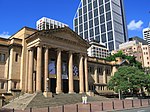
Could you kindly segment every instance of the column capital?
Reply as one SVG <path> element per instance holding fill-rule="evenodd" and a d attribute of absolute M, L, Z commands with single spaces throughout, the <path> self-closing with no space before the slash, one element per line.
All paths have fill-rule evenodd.
<path fill-rule="evenodd" d="M 32 47 L 27 48 L 28 51 L 31 51 L 35 49 Z"/>
<path fill-rule="evenodd" d="M 44 43 L 43 48 L 48 49 L 53 47 L 49 45 L 45 45 Z"/>

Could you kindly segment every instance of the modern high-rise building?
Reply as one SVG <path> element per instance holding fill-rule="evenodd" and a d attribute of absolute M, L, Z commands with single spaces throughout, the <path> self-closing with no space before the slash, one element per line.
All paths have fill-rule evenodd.
<path fill-rule="evenodd" d="M 67 26 L 68 28 L 68 25 L 63 23 L 49 18 L 43 17 L 37 21 L 36 24 L 36 29 L 39 30 L 45 30 L 57 28 L 61 28 Z"/>
<path fill-rule="evenodd" d="M 125 15 L 124 10 L 123 0 L 81 0 L 80 4 L 75 15 L 74 20 L 74 30 L 84 39 L 88 41 L 95 40 L 99 42 L 100 43 L 105 43 L 106 47 L 110 50 L 109 51 L 115 50 L 119 48 L 119 44 L 126 42 L 128 40 L 126 23 L 125 19 Z"/>
<path fill-rule="evenodd" d="M 146 40 L 147 41 L 149 46 L 150 46 L 150 24 L 149 22 L 149 27 L 144 29 L 143 30 L 143 36 L 144 40 Z"/>

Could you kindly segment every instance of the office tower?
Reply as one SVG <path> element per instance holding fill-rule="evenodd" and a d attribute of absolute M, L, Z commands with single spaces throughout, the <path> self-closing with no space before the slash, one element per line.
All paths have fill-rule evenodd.
<path fill-rule="evenodd" d="M 143 36 L 144 40 L 146 40 L 147 41 L 149 46 L 150 46 L 150 24 L 149 22 L 149 27 L 144 29 L 143 30 Z"/>
<path fill-rule="evenodd" d="M 125 19 L 124 9 L 123 0 L 81 0 L 80 4 L 75 15 L 74 20 L 74 30 L 84 39 L 88 41 L 95 40 L 99 42 L 100 43 L 105 43 L 106 47 L 110 50 L 109 51 L 115 50 L 119 48 L 119 44 L 126 42 L 128 39 L 127 35 L 127 31 Z"/>
<path fill-rule="evenodd" d="M 36 29 L 39 30 L 46 30 L 50 29 L 59 28 L 67 26 L 68 28 L 68 25 L 55 20 L 49 18 L 43 17 L 37 21 L 36 24 Z"/>

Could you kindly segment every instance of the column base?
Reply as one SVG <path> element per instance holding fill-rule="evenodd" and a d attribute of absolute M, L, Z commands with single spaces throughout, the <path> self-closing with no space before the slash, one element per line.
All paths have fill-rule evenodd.
<path fill-rule="evenodd" d="M 80 91 L 79 94 L 83 94 L 84 92 L 85 91 Z"/>
<path fill-rule="evenodd" d="M 95 96 L 94 92 L 90 91 L 85 93 L 89 96 Z"/>
<path fill-rule="evenodd" d="M 28 91 L 29 94 L 33 94 L 33 91 Z"/>
<path fill-rule="evenodd" d="M 67 93 L 69 94 L 77 94 L 73 91 L 69 92 Z"/>
<path fill-rule="evenodd" d="M 36 93 L 42 93 L 42 91 L 40 90 L 38 91 L 37 89 Z"/>
<path fill-rule="evenodd" d="M 46 98 L 50 97 L 54 97 L 52 95 L 52 92 L 44 92 L 43 94 Z"/>
<path fill-rule="evenodd" d="M 61 91 L 56 91 L 56 94 L 63 94 L 63 92 Z"/>

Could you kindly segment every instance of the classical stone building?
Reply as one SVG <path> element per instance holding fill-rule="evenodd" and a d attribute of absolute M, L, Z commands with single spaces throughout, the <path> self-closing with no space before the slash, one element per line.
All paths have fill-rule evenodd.
<path fill-rule="evenodd" d="M 0 38 L 0 93 L 10 92 L 14 90 L 20 90 L 29 93 L 50 91 L 50 92 L 59 94 L 60 93 L 82 93 L 87 92 L 94 89 L 101 90 L 101 91 L 106 90 L 107 83 L 111 75 L 113 75 L 116 70 L 116 62 L 108 62 L 104 60 L 100 59 L 87 57 L 87 51 L 89 44 L 81 38 L 73 31 L 67 27 L 47 30 L 38 31 L 32 28 L 24 27 L 8 39 Z"/>

